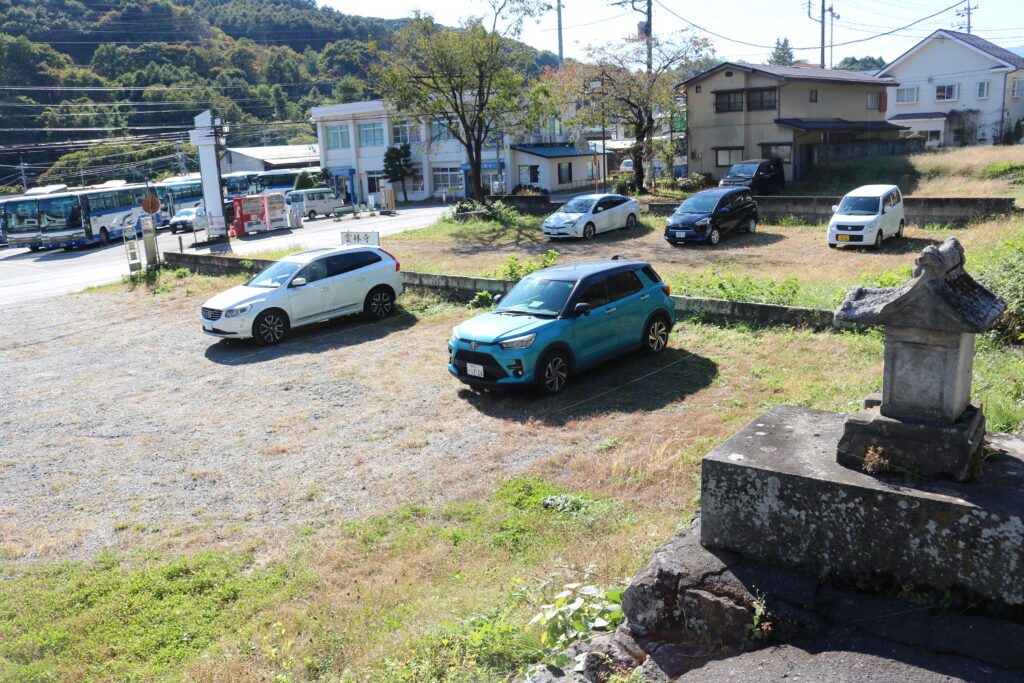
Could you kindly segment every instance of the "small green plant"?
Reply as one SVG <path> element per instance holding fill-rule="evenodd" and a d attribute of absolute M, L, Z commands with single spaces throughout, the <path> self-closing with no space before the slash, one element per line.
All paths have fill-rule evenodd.
<path fill-rule="evenodd" d="M 470 302 L 470 306 L 474 308 L 484 308 L 491 309 L 495 304 L 495 298 L 494 294 L 488 291 L 478 291 Z"/>
<path fill-rule="evenodd" d="M 619 438 L 610 438 L 605 440 L 595 446 L 595 450 L 600 451 L 606 451 L 615 449 L 620 443 Z"/>
<path fill-rule="evenodd" d="M 561 517 L 574 518 L 585 517 L 591 512 L 594 507 L 596 501 L 587 496 L 579 494 L 557 494 L 545 498 L 543 502 L 543 508 L 557 512 Z"/>
<path fill-rule="evenodd" d="M 250 271 L 254 270 L 254 264 L 251 260 L 243 259 L 238 263 L 242 269 L 246 271 Z"/>
<path fill-rule="evenodd" d="M 794 305 L 800 295 L 800 283 L 794 278 L 788 278 L 782 281 L 753 278 L 749 276 L 739 276 L 721 273 L 715 269 L 707 273 L 688 274 L 684 273 L 677 277 L 672 284 L 673 291 L 688 296 L 784 305 Z"/>
<path fill-rule="evenodd" d="M 481 214 L 480 219 L 488 221 L 494 221 L 506 226 L 514 225 L 527 219 L 512 206 L 500 201 L 489 203 L 468 199 L 461 199 L 453 205 L 447 218 L 452 218 L 456 214 L 477 212 Z"/>
<path fill-rule="evenodd" d="M 623 173 L 613 177 L 611 185 L 612 185 L 612 191 L 618 194 L 631 194 L 635 186 L 635 180 L 633 172 Z"/>
<path fill-rule="evenodd" d="M 187 268 L 178 268 L 173 271 L 174 277 L 178 279 L 185 279 L 191 275 L 191 271 Z"/>
<path fill-rule="evenodd" d="M 538 510 L 544 508 L 544 500 L 551 496 L 565 493 L 564 489 L 549 483 L 536 476 L 525 478 L 518 478 L 507 480 L 500 485 L 497 492 L 497 498 L 513 509 L 522 510 Z"/>
<path fill-rule="evenodd" d="M 1009 161 L 996 161 L 991 163 L 979 172 L 976 176 L 982 179 L 1013 178 L 1024 176 L 1024 163 Z"/>
<path fill-rule="evenodd" d="M 545 652 L 557 666 L 564 666 L 567 662 L 566 655 L 559 652 L 595 631 L 610 631 L 615 629 L 624 617 L 621 606 L 623 590 L 618 588 L 603 589 L 596 586 L 579 583 L 569 583 L 561 586 L 562 590 L 554 596 L 550 603 L 541 605 L 540 610 L 529 623 L 542 626 L 541 642 Z"/>
<path fill-rule="evenodd" d="M 774 224 L 785 227 L 797 227 L 807 225 L 808 221 L 802 217 L 794 215 L 787 215 L 779 218 L 774 221 Z"/>
<path fill-rule="evenodd" d="M 933 222 L 931 223 L 927 223 L 921 226 L 921 229 L 930 232 L 948 232 L 956 229 L 956 225 L 949 223 L 937 223 Z"/>
<path fill-rule="evenodd" d="M 769 618 L 766 602 L 763 596 L 758 596 L 751 605 L 754 611 L 752 622 L 748 627 L 751 638 L 758 641 L 764 641 L 768 639 L 772 630 L 772 623 Z"/>
<path fill-rule="evenodd" d="M 492 277 L 499 279 L 517 281 L 534 272 L 555 265 L 558 259 L 559 254 L 556 250 L 550 249 L 535 258 L 529 258 L 521 259 L 514 253 L 508 256 L 503 264 L 489 274 Z"/>
<path fill-rule="evenodd" d="M 885 457 L 883 448 L 874 446 L 868 449 L 861 467 L 863 471 L 869 474 L 884 474 L 892 471 L 893 467 L 890 459 Z"/>

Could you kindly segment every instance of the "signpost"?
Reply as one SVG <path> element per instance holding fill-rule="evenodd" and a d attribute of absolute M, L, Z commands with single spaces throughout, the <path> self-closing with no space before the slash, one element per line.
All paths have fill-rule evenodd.
<path fill-rule="evenodd" d="M 130 274 L 141 271 L 142 267 L 142 262 L 140 253 L 138 249 L 137 233 L 133 226 L 128 226 L 123 231 L 123 237 L 125 245 Z"/>
<path fill-rule="evenodd" d="M 152 216 L 141 216 L 139 221 L 143 239 L 147 267 L 152 268 L 159 262 L 160 258 L 157 241 L 157 236 L 155 224 Z"/>
<path fill-rule="evenodd" d="M 375 231 L 369 232 L 341 231 L 341 243 L 343 246 L 362 245 L 380 246 L 379 233 Z"/>

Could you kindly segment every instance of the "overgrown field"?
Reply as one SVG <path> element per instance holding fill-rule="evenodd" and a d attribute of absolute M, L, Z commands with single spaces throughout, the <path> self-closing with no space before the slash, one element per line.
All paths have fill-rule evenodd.
<path fill-rule="evenodd" d="M 116 540 L 111 551 L 71 560 L 56 555 L 41 561 L 27 550 L 34 541 L 0 526 L 0 680 L 111 680 L 111 679 L 468 681 L 502 679 L 546 655 L 571 631 L 571 620 L 530 624 L 569 584 L 582 605 L 560 614 L 595 624 L 599 606 L 687 519 L 699 502 L 700 457 L 765 410 L 778 404 L 851 411 L 864 395 L 881 387 L 881 336 L 877 333 L 814 333 L 803 329 L 720 326 L 687 320 L 674 330 L 670 350 L 652 360 L 633 355 L 581 375 L 565 396 L 540 402 L 531 396 L 468 393 L 447 377 L 437 353 L 452 324 L 480 310 L 412 293 L 384 333 L 349 342 L 366 331 L 347 322 L 305 332 L 290 349 L 256 357 L 247 345 L 220 346 L 181 338 L 190 365 L 173 356 L 174 375 L 180 380 L 166 388 L 161 381 L 144 398 L 158 404 L 195 401 L 190 374 L 203 377 L 202 385 L 259 386 L 273 403 L 284 402 L 283 421 L 266 422 L 268 408 L 243 410 L 239 441 L 254 440 L 246 467 L 213 465 L 207 414 L 202 436 L 144 442 L 134 457 L 156 465 L 176 453 L 189 452 L 181 484 L 146 471 L 141 482 L 156 478 L 152 497 L 140 490 L 125 515 L 108 516 L 103 498 L 117 499 L 117 489 L 103 490 L 109 474 L 94 473 L 92 458 L 75 460 L 92 498 L 78 506 L 72 496 L 77 485 L 53 459 L 64 447 L 58 440 L 41 454 L 53 472 L 32 482 L 66 508 L 49 522 L 66 537 L 107 525 Z M 981 343 L 975 369 L 976 397 L 985 401 L 990 428 L 1020 429 L 1024 417 L 1024 356 L 987 338 Z M 235 281 L 167 272 L 122 294 L 115 285 L 92 297 L 120 297 L 131 312 L 156 298 L 170 311 L 151 319 L 153 344 L 182 326 L 181 317 L 202 303 L 201 294 Z M 416 486 L 388 488 L 410 462 L 447 435 L 465 435 L 467 445 L 447 455 L 450 473 L 441 490 L 418 500 L 408 495 Z M 368 396 L 328 409 L 337 421 L 326 426 L 330 450 L 315 450 L 325 431 L 316 412 L 325 385 L 386 383 L 391 389 L 381 403 Z M 220 510 L 255 484 L 272 502 L 279 502 L 287 513 L 257 524 L 258 511 Z M 352 469 L 372 490 L 367 514 L 342 513 L 347 490 L 331 468 Z M 161 504 L 176 486 L 203 486 L 203 506 L 186 522 Z M 36 498 L 4 501 L 5 516 L 37 515 Z M 311 458 L 317 477 L 308 483 L 288 465 Z M 342 433 L 384 413 L 387 425 L 359 433 Z M 24 464 L 10 452 L 1 464 L 7 481 Z M 120 422 L 122 450 L 132 449 L 132 421 Z M 131 343 L 145 348 L 151 365 L 163 362 L 142 334 Z M 55 397 L 61 410 L 77 391 L 73 381 Z M 431 395 L 428 411 L 417 410 L 414 396 Z M 413 470 L 421 489 L 436 473 Z M 416 380 L 391 381 L 418 367 Z M 389 469 L 379 483 L 372 467 Z M 103 329 L 86 331 L 94 344 Z"/>

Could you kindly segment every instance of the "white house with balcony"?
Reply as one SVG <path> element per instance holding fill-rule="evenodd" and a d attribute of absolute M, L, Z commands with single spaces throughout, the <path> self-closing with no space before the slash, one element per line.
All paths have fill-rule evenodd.
<path fill-rule="evenodd" d="M 1016 121 L 1024 117 L 1024 58 L 973 34 L 939 29 L 876 73 L 876 77 L 895 80 L 900 86 L 888 88 L 889 121 L 910 128 L 906 133 L 924 136 L 927 146 L 995 144 L 1005 140 Z"/>
<path fill-rule="evenodd" d="M 470 184 L 468 176 L 470 168 L 464 147 L 441 125 L 404 116 L 380 100 L 314 107 L 310 118 L 316 128 L 321 167 L 329 171 L 336 190 L 353 202 L 364 202 L 368 196 L 391 186 L 384 177 L 384 155 L 388 147 L 410 143 L 414 172 L 405 182 L 405 189 L 411 202 L 443 197 L 463 197 Z M 597 156 L 585 140 L 578 140 L 563 132 L 556 121 L 545 130 L 525 134 L 503 133 L 483 149 L 482 182 L 486 192 L 503 193 L 519 185 L 539 186 L 554 192 L 580 188 L 597 177 Z M 393 188 L 397 200 L 402 198 L 401 185 Z"/>

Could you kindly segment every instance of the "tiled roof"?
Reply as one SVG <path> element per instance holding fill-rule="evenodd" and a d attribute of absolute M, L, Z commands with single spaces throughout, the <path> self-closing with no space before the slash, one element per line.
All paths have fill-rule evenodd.
<path fill-rule="evenodd" d="M 775 119 L 775 123 L 801 131 L 850 130 L 871 130 L 875 131 L 896 130 L 902 130 L 907 127 L 883 121 L 850 121 L 838 118 L 822 119 L 804 118 L 790 118 L 788 119 Z"/>
<path fill-rule="evenodd" d="M 1016 54 L 976 35 L 943 29 L 943 32 L 952 36 L 996 58 L 1004 61 L 1018 68 L 1024 68 L 1024 57 Z"/>
<path fill-rule="evenodd" d="M 942 112 L 921 112 L 919 113 L 902 113 L 889 117 L 888 121 L 917 120 L 944 119 L 948 117 L 948 113 Z"/>
<path fill-rule="evenodd" d="M 727 62 L 696 75 L 684 82 L 686 84 L 699 80 L 713 72 L 727 68 L 754 72 L 785 80 L 820 81 L 860 84 L 895 85 L 889 81 L 882 82 L 874 76 L 854 71 L 800 67 L 731 63 Z"/>

